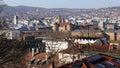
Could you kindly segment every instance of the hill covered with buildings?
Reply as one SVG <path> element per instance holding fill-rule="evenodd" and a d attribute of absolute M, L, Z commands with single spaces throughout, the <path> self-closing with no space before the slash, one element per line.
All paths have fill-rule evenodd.
<path fill-rule="evenodd" d="M 75 8 L 77 9 L 71 8 L 49 8 L 35 7 L 21 6 L 11 7 L 13 6 L 6 6 L 4 9 L 3 13 L 2 14 L 2 15 L 7 16 L 9 16 L 17 14 L 21 16 L 24 16 L 22 15 L 26 16 L 41 17 L 42 16 L 43 17 L 47 16 L 62 15 L 67 16 L 65 15 L 69 16 L 73 15 L 74 16 L 80 16 L 86 14 L 94 16 L 105 17 L 105 16 L 114 15 L 112 16 L 118 15 L 119 17 L 120 14 L 119 9 L 120 11 L 120 7 L 110 7 L 106 8 L 92 9 L 85 9 Z"/>

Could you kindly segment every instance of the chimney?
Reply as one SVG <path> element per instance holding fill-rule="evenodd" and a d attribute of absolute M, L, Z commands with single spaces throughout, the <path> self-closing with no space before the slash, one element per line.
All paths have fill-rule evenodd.
<path fill-rule="evenodd" d="M 36 48 L 36 52 L 39 53 L 39 48 Z"/>
<path fill-rule="evenodd" d="M 114 35 L 114 39 L 116 42 L 117 38 L 117 32 L 115 30 Z"/>
<path fill-rule="evenodd" d="M 32 57 L 34 57 L 34 50 L 36 49 L 32 48 Z"/>

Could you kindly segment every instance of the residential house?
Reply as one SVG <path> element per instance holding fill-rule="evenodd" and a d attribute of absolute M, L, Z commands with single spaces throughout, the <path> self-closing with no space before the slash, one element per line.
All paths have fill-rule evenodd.
<path fill-rule="evenodd" d="M 5 34 L 5 37 L 8 39 L 17 39 L 15 38 L 20 37 L 20 31 L 18 30 L 0 30 L 0 35 L 3 34 Z"/>

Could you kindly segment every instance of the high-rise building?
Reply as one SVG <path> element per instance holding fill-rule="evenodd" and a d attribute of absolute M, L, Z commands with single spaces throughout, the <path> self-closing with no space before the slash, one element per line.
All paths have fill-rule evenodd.
<path fill-rule="evenodd" d="M 14 18 L 14 24 L 18 24 L 18 16 L 15 15 Z"/>

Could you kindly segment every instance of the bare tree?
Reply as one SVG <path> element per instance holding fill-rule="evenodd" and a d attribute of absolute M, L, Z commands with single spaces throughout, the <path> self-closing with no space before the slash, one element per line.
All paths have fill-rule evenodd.
<path fill-rule="evenodd" d="M 50 32 L 45 35 L 50 39 L 46 39 L 52 42 L 50 43 L 52 44 L 47 44 L 46 42 L 46 44 L 51 46 L 46 46 L 46 48 L 50 51 L 48 52 L 47 53 L 47 63 L 48 65 L 52 65 L 53 68 L 57 68 L 55 67 L 59 64 L 58 59 L 58 54 L 60 51 L 61 45 L 62 47 L 62 42 L 59 41 L 63 40 L 68 36 L 70 35 L 64 32 L 56 32 L 52 31 L 54 32 Z M 55 43 L 56 43 L 56 44 L 55 45 Z"/>
<path fill-rule="evenodd" d="M 0 68 L 5 68 L 3 67 L 7 68 L 11 68 L 9 67 L 13 68 L 17 68 L 15 67 L 20 68 L 19 64 L 23 65 L 21 63 L 22 57 L 22 55 L 23 57 L 25 53 L 23 49 L 25 47 L 21 44 L 22 43 L 16 40 L 9 40 L 3 37 L 3 35 L 0 35 Z M 14 64 L 15 63 L 17 64 Z"/>

